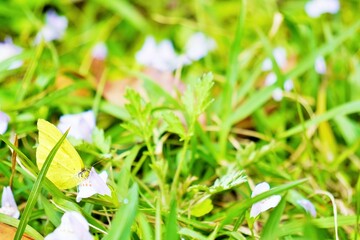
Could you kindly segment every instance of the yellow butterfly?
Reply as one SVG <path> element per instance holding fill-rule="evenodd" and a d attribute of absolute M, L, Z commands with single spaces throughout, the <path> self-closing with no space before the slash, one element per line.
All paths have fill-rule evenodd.
<path fill-rule="evenodd" d="M 75 149 L 66 138 L 60 147 L 57 152 L 48 170 L 46 177 L 52 182 L 60 189 L 68 189 L 77 186 L 81 182 L 86 179 L 89 175 L 89 170 L 85 169 L 83 162 L 79 155 Z M 47 121 L 42 119 L 38 119 L 37 125 L 39 132 L 39 143 L 36 152 L 36 160 L 38 168 L 41 169 L 48 155 L 52 149 L 60 139 L 63 135 L 54 125 Z"/>

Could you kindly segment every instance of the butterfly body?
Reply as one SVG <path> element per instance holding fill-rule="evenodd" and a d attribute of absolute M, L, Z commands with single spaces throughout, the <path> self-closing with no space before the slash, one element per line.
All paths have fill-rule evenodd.
<path fill-rule="evenodd" d="M 85 169 L 83 162 L 79 155 L 75 149 L 66 138 L 58 150 L 51 164 L 47 173 L 46 177 L 52 182 L 60 189 L 68 189 L 77 186 L 81 182 L 86 179 L 89 175 L 89 170 Z M 39 132 L 39 143 L 36 152 L 36 160 L 38 168 L 41 169 L 48 155 L 57 142 L 59 141 L 63 134 L 51 123 L 42 119 L 38 119 L 37 125 Z"/>

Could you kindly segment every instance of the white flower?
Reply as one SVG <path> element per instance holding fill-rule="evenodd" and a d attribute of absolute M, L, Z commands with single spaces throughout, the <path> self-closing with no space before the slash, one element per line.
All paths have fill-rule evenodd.
<path fill-rule="evenodd" d="M 104 60 L 107 57 L 108 51 L 107 47 L 104 42 L 100 42 L 98 43 L 93 47 L 92 52 L 92 57 L 100 60 Z"/>
<path fill-rule="evenodd" d="M 283 90 L 287 92 L 291 91 L 294 87 L 294 84 L 292 80 L 291 79 L 287 79 L 284 83 L 283 89 L 281 88 L 279 87 L 274 90 L 272 96 L 275 101 L 281 101 L 283 97 Z M 265 86 L 269 86 L 275 84 L 277 80 L 277 77 L 275 73 L 271 72 L 266 76 L 264 84 Z"/>
<path fill-rule="evenodd" d="M 5 113 L 0 111 L 0 134 L 4 134 L 6 131 L 8 127 L 8 122 L 10 121 L 10 117 Z"/>
<path fill-rule="evenodd" d="M 89 229 L 89 225 L 87 221 L 82 215 L 77 212 L 73 211 L 68 211 L 70 212 L 65 212 L 61 219 L 61 224 L 51 233 L 45 237 L 45 240 L 65 240 L 63 239 L 70 240 L 93 240 L 93 236 L 90 234 Z"/>
<path fill-rule="evenodd" d="M 326 64 L 325 60 L 322 56 L 318 56 L 315 61 L 315 69 L 318 74 L 325 74 L 326 72 Z"/>
<path fill-rule="evenodd" d="M 177 55 L 172 44 L 170 40 L 164 40 L 157 44 L 155 40 L 152 36 L 147 37 L 143 46 L 136 54 L 136 58 L 137 62 L 143 65 L 156 69 L 160 71 L 167 72 L 175 70 L 179 64 L 179 60 Z"/>
<path fill-rule="evenodd" d="M 22 52 L 22 48 L 15 45 L 13 43 L 11 38 L 7 38 L 3 41 L 5 42 L 0 42 L 0 63 L 10 58 L 20 54 Z M 9 65 L 8 70 L 19 68 L 23 63 L 21 60 L 17 60 L 15 61 L 14 61 Z"/>
<path fill-rule="evenodd" d="M 272 99 L 273 97 L 274 101 L 280 102 L 282 100 L 283 96 L 283 90 L 281 88 L 277 88 L 273 91 L 272 95 Z"/>
<path fill-rule="evenodd" d="M 340 4 L 338 0 L 311 0 L 305 4 L 305 10 L 309 17 L 316 18 L 320 16 L 321 14 L 328 13 L 334 14 L 338 12 L 340 8 Z"/>
<path fill-rule="evenodd" d="M 88 111 L 76 114 L 70 114 L 61 116 L 58 125 L 59 130 L 63 133 L 66 132 L 70 126 L 70 130 L 68 136 L 71 136 L 77 139 L 81 139 L 87 141 L 87 142 L 91 142 L 92 136 L 92 132 L 96 125 L 95 121 L 95 117 L 94 112 L 90 110 Z"/>
<path fill-rule="evenodd" d="M 297 203 L 303 207 L 307 213 L 309 213 L 312 217 L 316 217 L 316 210 L 313 204 L 307 199 L 299 199 L 301 200 L 297 200 Z"/>
<path fill-rule="evenodd" d="M 88 178 L 80 183 L 78 187 L 78 193 L 76 199 L 77 202 L 80 202 L 83 198 L 87 198 L 90 197 L 95 194 L 106 195 L 111 196 L 111 191 L 107 185 L 106 183 L 108 175 L 105 171 L 100 174 L 97 174 L 94 168 L 92 167 Z"/>
<path fill-rule="evenodd" d="M 18 209 L 12 192 L 10 187 L 4 187 L 3 190 L 2 198 L 1 203 L 0 213 L 6 214 L 7 215 L 18 219 L 20 215 L 20 213 Z"/>
<path fill-rule="evenodd" d="M 284 68 L 287 62 L 287 54 L 285 49 L 281 47 L 278 47 L 274 49 L 272 53 L 279 68 Z M 272 67 L 272 62 L 270 58 L 266 58 L 263 63 L 262 65 L 262 69 L 263 71 L 267 71 L 272 70 L 273 66 Z"/>
<path fill-rule="evenodd" d="M 42 40 L 49 42 L 55 40 L 61 39 L 63 36 L 68 25 L 68 21 L 66 17 L 64 16 L 59 16 L 55 11 L 51 10 L 46 12 L 46 23 L 37 35 L 35 39 L 35 43 L 37 44 Z"/>
<path fill-rule="evenodd" d="M 273 195 L 254 204 L 253 205 L 250 212 L 250 217 L 256 218 L 254 217 L 256 217 L 261 213 L 268 210 L 268 209 L 273 208 L 277 206 L 281 199 L 281 195 Z M 258 195 L 267 191 L 270 190 L 270 186 L 267 182 L 264 182 L 257 184 L 254 189 L 251 196 L 253 198 Z"/>
<path fill-rule="evenodd" d="M 196 61 L 204 57 L 208 54 L 208 52 L 213 50 L 216 46 L 215 40 L 209 37 L 200 32 L 195 32 L 189 39 L 186 44 L 185 51 L 185 55 L 192 61 Z"/>
<path fill-rule="evenodd" d="M 287 79 L 284 83 L 284 89 L 286 92 L 290 92 L 294 87 L 294 83 L 293 83 L 292 79 Z"/>
<path fill-rule="evenodd" d="M 273 85 L 277 80 L 277 77 L 275 73 L 273 72 L 270 73 L 266 76 L 264 85 L 267 86 Z"/>

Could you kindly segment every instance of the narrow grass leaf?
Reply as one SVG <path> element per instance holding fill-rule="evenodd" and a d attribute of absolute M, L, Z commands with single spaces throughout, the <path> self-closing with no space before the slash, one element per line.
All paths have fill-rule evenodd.
<path fill-rule="evenodd" d="M 360 174 L 357 182 L 355 191 L 356 191 L 355 199 L 356 205 L 356 217 L 355 228 L 357 233 L 359 233 L 360 231 L 359 226 L 360 228 Z M 355 237 L 355 239 L 357 239 L 359 234 L 356 234 Z"/>
<path fill-rule="evenodd" d="M 229 122 L 228 120 L 229 125 L 232 125 L 246 118 L 264 104 L 271 98 L 273 91 L 276 87 L 277 86 L 269 86 L 258 91 L 254 94 L 235 110 L 229 118 Z"/>
<path fill-rule="evenodd" d="M 135 182 L 129 191 L 128 199 L 128 203 L 122 205 L 116 213 L 115 217 L 112 221 L 111 227 L 107 235 L 103 238 L 104 240 L 119 239 L 123 239 L 125 240 L 130 239 L 131 233 L 131 227 L 133 224 L 137 213 L 138 203 L 138 186 Z"/>
<path fill-rule="evenodd" d="M 360 101 L 353 101 L 333 108 L 324 113 L 304 122 L 303 124 L 300 124 L 280 134 L 279 138 L 286 138 L 301 132 L 304 128 L 306 129 L 312 126 L 317 125 L 322 122 L 327 121 L 336 117 L 354 113 L 360 112 Z"/>
<path fill-rule="evenodd" d="M 154 238 L 153 236 L 154 234 L 152 230 L 152 228 L 146 217 L 143 213 L 139 213 L 137 219 L 138 224 L 139 222 L 139 228 L 142 236 L 147 239 L 149 240 L 153 240 Z"/>
<path fill-rule="evenodd" d="M 56 153 L 60 147 L 64 140 L 65 140 L 69 130 L 68 129 L 65 133 L 56 144 L 50 152 L 45 161 L 43 167 L 42 167 L 34 184 L 29 197 L 25 208 L 20 220 L 19 226 L 15 236 L 15 240 L 20 240 L 24 232 L 31 215 L 31 214 L 36 203 L 42 187 L 43 181 L 54 157 L 55 157 Z"/>
<path fill-rule="evenodd" d="M 278 237 L 281 237 L 302 232 L 304 224 L 309 220 L 305 219 L 298 219 L 295 221 L 290 221 L 290 222 L 283 225 L 278 229 Z M 333 229 L 334 227 L 334 218 L 332 217 L 326 217 L 324 218 L 313 219 L 312 218 L 311 223 L 315 226 L 322 229 Z M 339 227 L 342 226 L 355 226 L 357 216 L 353 215 L 349 216 L 338 216 L 338 221 L 337 223 Z"/>
<path fill-rule="evenodd" d="M 178 229 L 177 218 L 177 208 L 176 201 L 174 198 L 171 202 L 170 209 L 170 211 L 167 217 L 166 224 L 165 237 L 164 239 L 168 240 L 179 239 Z"/>
<path fill-rule="evenodd" d="M 272 212 L 264 227 L 262 231 L 261 239 L 267 240 L 267 239 L 271 240 L 272 239 L 276 239 L 282 214 L 283 214 L 285 208 L 286 202 L 286 198 L 284 197 L 282 197 L 282 199 L 278 206 Z"/>
<path fill-rule="evenodd" d="M 238 58 L 241 48 L 241 43 L 243 36 L 246 14 L 246 0 L 241 0 L 239 6 L 240 9 L 237 21 L 236 31 L 235 36 L 230 49 L 229 54 L 229 62 L 226 74 L 226 81 L 223 87 L 222 102 L 223 100 L 222 106 L 232 106 L 232 99 L 234 88 L 238 75 L 239 69 Z M 221 109 L 222 113 L 223 119 L 227 118 L 231 111 L 231 108 L 224 108 L 226 109 Z"/>
<path fill-rule="evenodd" d="M 180 235 L 190 237 L 192 239 L 203 240 L 207 240 L 207 237 L 203 235 L 198 232 L 188 228 L 184 228 L 180 229 L 179 233 Z"/>
<path fill-rule="evenodd" d="M 338 35 L 338 36 L 327 43 L 321 46 L 317 51 L 313 51 L 310 55 L 305 58 L 299 63 L 298 63 L 296 68 L 292 69 L 291 71 L 286 74 L 285 79 L 294 79 L 304 73 L 309 69 L 313 67 L 315 60 L 318 56 L 325 56 L 330 53 L 332 52 L 346 40 L 354 36 L 356 32 L 360 29 L 360 21 L 358 21 L 343 32 L 339 34 Z"/>
<path fill-rule="evenodd" d="M 134 27 L 141 31 L 145 31 L 148 29 L 148 25 L 146 21 L 137 11 L 131 3 L 127 1 L 123 0 L 118 1 L 106 0 L 93 0 L 96 2 L 100 5 L 101 5 L 118 14 L 122 17 L 129 21 Z"/>

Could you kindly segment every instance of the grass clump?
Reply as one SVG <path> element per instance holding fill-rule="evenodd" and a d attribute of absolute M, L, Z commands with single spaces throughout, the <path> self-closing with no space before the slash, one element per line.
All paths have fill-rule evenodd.
<path fill-rule="evenodd" d="M 7 239 L 50 239 L 55 235 L 64 237 L 65 232 L 82 239 L 359 239 L 360 198 L 359 157 L 360 135 L 359 62 L 357 43 L 360 26 L 355 10 L 360 8 L 358 1 L 330 1 L 324 5 L 322 0 L 296 1 L 205 1 L 171 2 L 117 1 L 95 1 L 64 2 L 8 1 L 0 4 L 0 190 L 2 197 L 0 212 L 0 235 Z M 45 177 L 51 165 L 63 162 L 74 165 L 71 158 L 61 159 L 63 141 L 68 141 L 74 146 L 94 180 L 90 177 L 76 188 L 62 190 Z M 50 153 L 41 170 L 36 165 L 36 152 L 39 144 L 37 119 L 45 119 L 58 127 L 65 135 L 47 146 Z M 76 197 L 84 185 L 89 196 L 76 201 Z M 104 183 L 112 194 L 104 193 Z M 56 170 L 61 177 L 64 172 L 60 167 Z M 73 226 L 66 223 L 69 219 L 76 222 Z M 72 177 L 80 177 L 75 171 Z"/>

